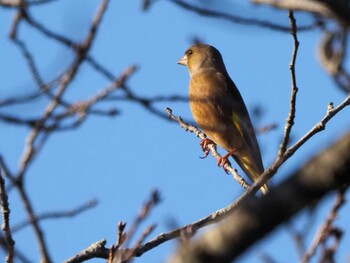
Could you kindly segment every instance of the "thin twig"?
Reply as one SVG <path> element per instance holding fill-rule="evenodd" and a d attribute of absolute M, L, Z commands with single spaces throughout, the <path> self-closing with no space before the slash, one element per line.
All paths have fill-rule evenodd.
<path fill-rule="evenodd" d="M 15 247 L 14 250 L 14 256 L 15 262 L 28 263 L 32 263 L 32 261 L 27 258 L 22 251 Z M 5 251 L 7 251 L 7 242 L 5 241 L 5 237 L 2 235 L 0 235 L 0 247 Z"/>
<path fill-rule="evenodd" d="M 264 172 L 254 183 L 248 190 L 248 191 L 242 195 L 246 195 L 255 194 L 260 188 L 263 185 L 276 173 L 282 164 L 286 161 L 305 143 L 313 136 L 319 132 L 325 129 L 327 123 L 339 112 L 345 107 L 350 105 L 350 94 L 336 107 L 328 107 L 327 112 L 324 118 L 311 129 L 291 147 L 287 148 L 287 144 L 289 140 L 289 136 L 290 130 L 294 121 L 295 113 L 295 104 L 297 88 L 296 83 L 295 68 L 295 61 L 298 49 L 299 43 L 297 37 L 297 29 L 295 20 L 292 12 L 289 12 L 289 16 L 291 23 L 291 30 L 293 37 L 294 42 L 294 46 L 291 65 L 290 70 L 291 70 L 292 84 L 292 92 L 290 106 L 290 110 L 286 125 L 285 134 L 284 138 L 276 159 L 274 163 L 267 169 Z"/>
<path fill-rule="evenodd" d="M 140 246 L 136 251 L 135 256 L 139 256 L 167 241 L 180 237 L 183 232 L 187 232 L 186 229 L 191 229 L 190 233 L 194 234 L 198 230 L 206 226 L 222 221 L 233 209 L 237 207 L 238 204 L 242 202 L 244 195 L 242 195 L 228 206 L 216 211 L 205 217 L 199 220 L 189 224 L 165 233 L 162 233 L 146 243 Z"/>
<path fill-rule="evenodd" d="M 323 119 L 312 128 L 301 138 L 293 145 L 287 149 L 285 153 L 281 156 L 277 157 L 274 163 L 267 169 L 264 172 L 254 183 L 243 195 L 247 195 L 254 194 L 276 173 L 282 164 L 286 161 L 304 144 L 312 137 L 316 134 L 324 130 L 328 122 L 338 113 L 344 108 L 350 105 L 350 94 L 337 107 L 328 109 L 326 114 Z"/>
<path fill-rule="evenodd" d="M 295 244 L 300 260 L 301 260 L 304 255 L 306 250 L 305 245 L 306 240 L 305 240 L 312 227 L 315 223 L 316 217 L 315 208 L 316 207 L 312 206 L 308 208 L 307 213 L 307 220 L 301 230 L 298 230 L 290 223 L 287 224 L 287 228 Z"/>
<path fill-rule="evenodd" d="M 126 81 L 136 72 L 138 68 L 137 65 L 132 65 L 122 72 L 118 78 L 113 80 L 113 83 L 108 87 L 100 91 L 98 94 L 91 98 L 87 100 L 90 105 L 95 104 L 100 101 L 104 99 L 108 96 L 112 94 L 117 88 L 121 88 L 125 86 L 126 85 Z"/>
<path fill-rule="evenodd" d="M 18 191 L 23 205 L 24 205 L 24 207 L 33 229 L 36 237 L 38 241 L 38 245 L 41 256 L 41 260 L 43 263 L 47 263 L 52 262 L 51 258 L 49 254 L 48 248 L 44 238 L 44 235 L 42 229 L 38 223 L 35 219 L 35 213 L 31 202 L 30 201 L 29 197 L 24 189 L 24 187 L 18 187 Z"/>
<path fill-rule="evenodd" d="M 297 54 L 298 52 L 299 42 L 297 36 L 297 27 L 293 12 L 289 10 L 288 15 L 289 13 L 290 23 L 291 33 L 293 37 L 294 43 L 293 51 L 291 61 L 289 68 L 290 68 L 292 84 L 290 100 L 290 108 L 288 116 L 286 121 L 284 134 L 282 142 L 279 149 L 278 156 L 280 156 L 284 154 L 288 145 L 290 136 L 291 130 L 294 124 L 295 115 L 296 109 L 296 97 L 298 90 L 298 88 L 296 82 L 295 66 Z"/>
<path fill-rule="evenodd" d="M 138 256 L 140 247 L 142 246 L 141 244 L 155 228 L 155 225 L 150 225 L 152 226 L 146 228 L 131 248 L 121 248 L 124 247 L 128 247 L 128 244 L 132 238 L 134 238 L 135 233 L 141 224 L 149 214 L 152 209 L 156 205 L 160 202 L 160 193 L 156 190 L 152 190 L 150 197 L 142 207 L 141 210 L 131 225 L 130 230 L 125 233 L 126 223 L 118 222 L 118 231 L 117 240 L 116 244 L 111 246 L 109 250 L 103 246 L 107 243 L 100 244 L 96 247 L 95 245 L 96 243 L 89 247 L 70 259 L 66 261 L 66 263 L 81 262 L 82 258 L 85 260 L 91 259 L 97 257 L 108 259 L 111 259 L 107 262 L 112 262 L 112 258 L 120 258 L 121 260 L 116 262 L 129 262 L 133 257 Z M 95 249 L 90 249 L 91 246 Z"/>
<path fill-rule="evenodd" d="M 18 29 L 19 28 L 19 24 L 24 16 L 24 6 L 23 1 L 18 0 L 18 9 L 14 17 L 11 27 L 10 26 L 9 37 L 12 39 L 16 38 Z"/>
<path fill-rule="evenodd" d="M 151 193 L 150 197 L 142 207 L 139 213 L 135 219 L 127 233 L 127 236 L 125 241 L 125 245 L 128 246 L 129 243 L 134 236 L 136 231 L 140 225 L 150 213 L 154 206 L 160 203 L 160 199 L 161 201 L 160 194 L 157 190 L 153 190 Z"/>
<path fill-rule="evenodd" d="M 86 115 L 89 113 L 103 114 L 106 115 L 106 112 L 98 111 L 94 112 L 94 111 L 89 109 L 95 105 L 102 100 L 106 102 L 106 98 L 110 96 L 116 90 L 125 86 L 128 79 L 135 73 L 137 69 L 137 65 L 133 65 L 128 67 L 120 74 L 118 78 L 114 78 L 112 84 L 111 84 L 97 93 L 97 94 L 85 100 L 79 101 L 75 103 L 71 103 L 67 108 L 65 112 L 52 116 L 52 119 L 56 122 L 65 118 L 66 117 L 76 114 L 82 115 Z M 115 111 L 107 113 L 109 115 L 117 113 Z M 54 129 L 55 128 L 54 124 L 50 129 Z"/>
<path fill-rule="evenodd" d="M 39 71 L 36 65 L 33 57 L 29 51 L 25 43 L 17 38 L 13 38 L 14 43 L 19 47 L 28 65 L 28 67 L 31 73 L 34 80 L 39 87 L 41 87 L 45 84 L 42 83 L 44 83 L 39 73 Z"/>
<path fill-rule="evenodd" d="M 25 17 L 25 21 L 34 28 L 35 28 L 47 37 L 55 40 L 65 45 L 75 49 L 77 48 L 77 46 L 73 41 L 62 35 L 61 35 L 49 30 L 43 25 L 37 21 L 31 16 L 27 14 Z"/>
<path fill-rule="evenodd" d="M 346 1 L 324 1 L 320 0 L 312 1 L 306 1 L 284 0 L 278 0 L 280 1 L 272 0 L 252 0 L 253 3 L 256 4 L 264 5 L 280 9 L 299 11 L 305 12 L 328 18 L 335 18 L 335 20 L 342 20 L 341 22 L 349 23 L 349 19 L 348 2 Z"/>
<path fill-rule="evenodd" d="M 0 156 L 0 168 L 4 173 L 4 177 L 9 178 L 12 184 L 13 182 L 14 184 L 15 178 L 13 174 L 10 170 L 8 166 L 7 168 L 6 161 L 5 163 L 4 158 L 1 154 Z"/>
<path fill-rule="evenodd" d="M 99 8 L 91 26 L 88 34 L 80 48 L 79 51 L 72 66 L 62 77 L 62 79 L 54 98 L 49 104 L 46 108 L 42 116 L 38 122 L 42 124 L 46 122 L 51 116 L 56 108 L 60 103 L 62 97 L 68 87 L 75 77 L 90 48 L 92 43 L 94 39 L 93 36 L 95 35 L 98 26 L 101 21 L 101 18 L 105 12 L 109 0 L 103 0 Z M 18 173 L 18 177 L 21 178 L 24 174 L 29 164 L 33 159 L 37 153 L 35 147 L 35 142 L 39 134 L 40 130 L 40 126 L 36 126 L 38 127 L 33 128 L 31 132 L 28 136 L 26 141 L 26 145 L 21 158 L 20 165 L 20 169 Z"/>
<path fill-rule="evenodd" d="M 42 24 L 37 21 L 31 16 L 29 14 L 25 13 L 24 17 L 25 21 L 49 38 L 51 38 L 68 47 L 79 53 L 84 45 L 79 46 L 71 40 L 62 35 L 56 33 L 52 31 L 47 28 Z M 124 99 L 133 101 L 139 104 L 144 107 L 147 111 L 155 115 L 164 119 L 168 119 L 166 114 L 156 108 L 152 105 L 152 101 L 141 97 L 134 94 L 131 90 L 126 87 L 122 89 L 126 95 Z M 89 54 L 85 54 L 85 59 L 93 68 L 99 72 L 109 80 L 114 81 L 114 76 L 112 73 L 99 63 Z M 79 125 L 70 125 L 65 127 L 60 130 L 65 130 L 74 128 Z M 61 98 L 58 100 L 60 105 L 62 102 Z M 91 33 L 95 30 L 90 30 Z"/>
<path fill-rule="evenodd" d="M 289 32 L 290 28 L 288 26 L 280 25 L 267 21 L 261 20 L 254 18 L 247 18 L 236 16 L 231 14 L 213 10 L 208 9 L 193 5 L 181 0 L 168 0 L 185 9 L 203 16 L 221 19 L 223 19 L 230 22 L 235 23 L 246 25 L 251 25 L 269 29 L 276 31 Z M 316 25 L 311 25 L 309 26 L 303 26 L 298 29 L 300 30 L 308 30 L 313 29 Z"/>
<path fill-rule="evenodd" d="M 0 6 L 8 8 L 16 8 L 20 7 L 21 3 L 20 2 L 22 1 L 6 0 L 1 0 L 0 2 Z M 58 0 L 34 0 L 30 1 L 26 1 L 26 5 L 29 6 L 41 5 L 44 4 L 53 2 Z"/>
<path fill-rule="evenodd" d="M 332 107 L 327 109 L 327 112 L 323 119 L 318 123 L 298 141 L 293 145 L 289 148 L 287 150 L 284 155 L 286 157 L 284 158 L 289 157 L 293 154 L 307 141 L 313 136 L 318 133 L 326 129 L 326 124 L 338 113 L 343 109 L 348 106 L 350 105 L 350 93 L 337 107 L 333 108 Z"/>
<path fill-rule="evenodd" d="M 97 60 L 90 55 L 87 55 L 86 60 L 86 62 L 90 62 L 89 63 L 95 70 L 99 72 L 107 78 L 108 80 L 113 81 L 114 81 L 115 77 L 114 74 L 113 74 L 102 65 L 96 61 Z"/>
<path fill-rule="evenodd" d="M 67 263 L 78 263 L 86 261 L 93 258 L 103 258 L 107 259 L 108 255 L 108 251 L 105 247 L 106 243 L 106 240 L 102 240 L 98 241 L 69 259 L 64 262 Z"/>
<path fill-rule="evenodd" d="M 14 97 L 9 98 L 1 100 L 0 101 L 0 107 L 10 106 L 13 105 L 23 103 L 28 103 L 42 96 L 43 95 L 42 91 L 37 91 L 24 95 L 17 95 Z"/>
<path fill-rule="evenodd" d="M 146 238 L 152 233 L 156 226 L 157 225 L 153 224 L 145 229 L 141 235 L 135 243 L 135 245 L 129 250 L 128 251 L 126 258 L 126 262 L 131 262 L 132 258 L 134 258 L 136 255 L 139 249 L 139 248 Z"/>
<path fill-rule="evenodd" d="M 82 213 L 93 208 L 97 206 L 98 203 L 96 199 L 93 199 L 77 207 L 70 210 L 62 211 L 58 211 L 48 212 L 35 216 L 35 219 L 37 222 L 46 220 L 51 219 L 71 218 L 81 214 Z M 12 227 L 12 231 L 14 232 L 18 231 L 27 226 L 31 224 L 31 222 L 25 221 L 23 222 L 18 223 Z"/>
<path fill-rule="evenodd" d="M 35 126 L 36 122 L 36 120 L 34 119 L 24 119 L 19 117 L 9 116 L 11 115 L 1 114 L 0 112 L 0 120 L 7 123 L 18 125 L 26 126 L 31 127 Z"/>
<path fill-rule="evenodd" d="M 27 5 L 29 6 L 32 5 L 39 5 L 51 3 L 59 0 L 30 0 L 32 1 L 27 1 Z"/>
<path fill-rule="evenodd" d="M 68 87 L 74 79 L 80 67 L 85 59 L 86 55 L 89 51 L 96 34 L 97 30 L 107 6 L 109 0 L 102 0 L 99 9 L 94 18 L 84 42 L 76 47 L 76 56 L 72 65 L 61 77 L 57 90 L 54 96 L 44 111 L 42 116 L 37 120 L 36 124 L 32 129 L 30 133 L 27 137 L 26 144 L 21 157 L 19 170 L 16 176 L 16 185 L 28 216 L 29 221 L 33 228 L 38 241 L 39 249 L 41 253 L 41 260 L 44 262 L 52 262 L 49 255 L 48 248 L 44 239 L 43 232 L 36 218 L 36 215 L 27 193 L 24 188 L 23 179 L 24 175 L 33 159 L 40 151 L 50 134 L 41 129 L 50 118 L 55 110 L 61 103 L 63 96 Z M 46 32 L 44 27 L 40 27 L 40 25 L 33 22 L 30 15 L 27 10 L 27 6 L 24 0 L 21 0 L 22 5 L 18 12 L 11 31 L 11 37 L 15 38 L 17 33 L 17 28 L 20 20 L 24 19 L 34 27 L 40 28 L 42 33 L 50 34 L 48 31 Z M 66 41 L 62 37 L 61 41 Z"/>
<path fill-rule="evenodd" d="M 345 201 L 344 197 L 345 189 L 343 189 L 338 192 L 336 197 L 335 202 L 324 223 L 320 226 L 312 241 L 310 246 L 304 256 L 301 263 L 305 263 L 309 262 L 312 257 L 316 252 L 317 248 L 321 245 L 320 244 L 324 243 L 329 235 L 329 234 L 332 229 L 332 225 L 336 218 L 338 214 L 339 209 L 344 205 Z"/>
<path fill-rule="evenodd" d="M 2 230 L 4 234 L 5 238 L 7 251 L 6 262 L 8 263 L 12 263 L 14 259 L 14 245 L 15 243 L 12 237 L 12 234 L 10 226 L 10 210 L 8 201 L 8 197 L 6 191 L 5 185 L 5 181 L 2 174 L 2 170 L 0 166 L 0 202 L 1 206 L 2 222 L 3 220 L 2 226 Z"/>

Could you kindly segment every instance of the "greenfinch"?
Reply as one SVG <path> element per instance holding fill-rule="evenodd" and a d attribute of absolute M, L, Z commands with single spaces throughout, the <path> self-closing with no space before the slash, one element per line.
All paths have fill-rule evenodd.
<path fill-rule="evenodd" d="M 260 150 L 249 114 L 240 93 L 228 74 L 221 55 L 217 49 L 209 45 L 203 44 L 196 44 L 188 49 L 178 63 L 187 67 L 190 75 L 189 94 L 190 106 L 192 114 L 196 122 L 199 126 L 209 137 L 211 141 L 229 152 L 219 160 L 218 165 L 224 165 L 228 160 L 230 155 L 253 182 L 262 174 L 264 170 Z M 265 195 L 268 191 L 268 188 L 266 184 L 260 189 Z"/>

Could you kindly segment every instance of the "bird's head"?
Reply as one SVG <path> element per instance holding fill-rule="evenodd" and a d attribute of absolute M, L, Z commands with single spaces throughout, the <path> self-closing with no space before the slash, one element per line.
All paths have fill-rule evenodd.
<path fill-rule="evenodd" d="M 221 71 L 226 71 L 220 52 L 214 47 L 206 44 L 197 44 L 187 49 L 184 56 L 176 63 L 186 66 L 188 68 L 190 75 L 194 74 L 198 71 L 207 68 L 214 68 Z"/>

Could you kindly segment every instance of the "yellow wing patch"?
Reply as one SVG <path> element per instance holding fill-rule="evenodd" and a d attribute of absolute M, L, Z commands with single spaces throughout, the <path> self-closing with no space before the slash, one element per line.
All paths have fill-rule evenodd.
<path fill-rule="evenodd" d="M 242 137 L 243 137 L 243 128 L 240 123 L 239 118 L 237 114 L 233 113 L 231 117 L 233 122 L 233 123 L 239 132 Z"/>

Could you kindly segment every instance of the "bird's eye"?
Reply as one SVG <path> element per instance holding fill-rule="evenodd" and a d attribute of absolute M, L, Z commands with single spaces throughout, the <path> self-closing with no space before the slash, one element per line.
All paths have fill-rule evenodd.
<path fill-rule="evenodd" d="M 190 49 L 191 50 L 188 50 L 187 54 L 190 55 L 194 54 L 192 53 L 194 52 Z"/>

